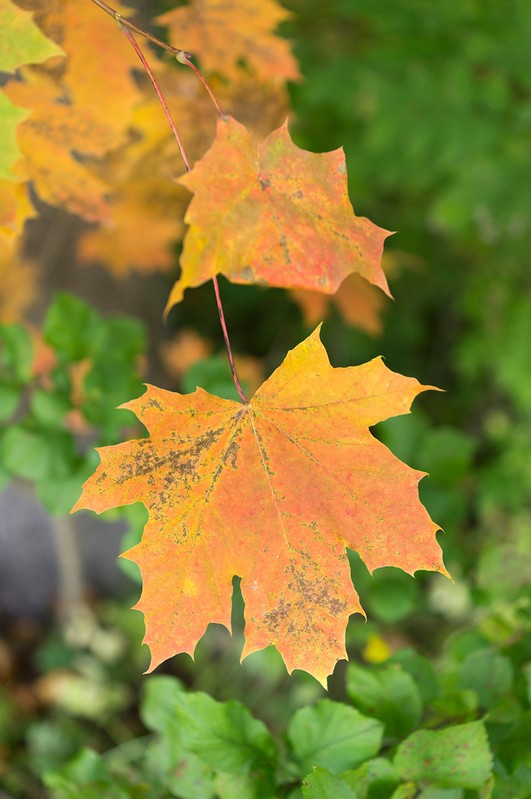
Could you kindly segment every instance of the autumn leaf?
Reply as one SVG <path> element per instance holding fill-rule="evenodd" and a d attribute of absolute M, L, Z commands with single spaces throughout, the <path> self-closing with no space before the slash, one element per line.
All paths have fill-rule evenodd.
<path fill-rule="evenodd" d="M 313 326 L 328 315 L 332 304 L 337 307 L 343 319 L 352 325 L 362 330 L 369 335 L 376 336 L 382 332 L 382 323 L 381 316 L 384 308 L 389 299 L 378 289 L 369 283 L 357 274 L 350 274 L 343 282 L 336 293 L 331 297 L 318 292 L 301 289 L 292 289 L 290 295 L 302 310 L 305 323 L 309 326 Z"/>
<path fill-rule="evenodd" d="M 106 218 L 108 211 L 107 195 L 109 191 L 108 185 L 91 171 L 80 158 L 80 154 L 90 157 L 102 157 L 112 145 L 114 138 L 112 133 L 106 125 L 97 125 L 92 116 L 76 106 L 70 106 L 57 96 L 54 84 L 44 75 L 31 75 L 26 83 L 10 83 L 4 88 L 7 95 L 18 105 L 32 112 L 18 127 L 18 140 L 24 159 L 21 169 L 22 174 L 31 179 L 40 198 L 47 203 L 64 207 L 90 221 Z"/>
<path fill-rule="evenodd" d="M 288 42 L 275 35 L 274 31 L 282 20 L 289 18 L 290 13 L 273 0 L 194 0 L 186 7 L 178 8 L 160 16 L 156 22 L 169 28 L 169 39 L 175 46 L 189 51 L 200 59 L 202 68 L 206 73 L 215 72 L 236 82 L 243 75 L 242 62 L 248 67 L 255 77 L 273 82 L 283 82 L 297 79 L 299 75 L 297 64 L 290 51 Z"/>
<path fill-rule="evenodd" d="M 110 201 L 110 218 L 92 229 L 85 232 L 80 240 L 79 253 L 81 260 L 86 262 L 101 261 L 111 274 L 121 278 L 126 277 L 133 268 L 140 273 L 169 270 L 175 261 L 171 245 L 182 236 L 185 201 L 183 188 L 170 183 L 161 182 L 156 175 L 152 180 L 145 177 L 139 180 L 133 179 L 118 187 L 115 196 Z"/>
<path fill-rule="evenodd" d="M 44 35 L 33 21 L 32 14 L 19 8 L 8 0 L 0 0 L 0 29 L 2 33 L 0 40 L 0 72 L 13 72 L 23 65 L 40 63 L 51 57 L 64 54 L 62 49 Z"/>
<path fill-rule="evenodd" d="M 149 386 L 143 397 L 126 404 L 147 427 L 150 437 L 100 449 L 101 464 L 84 485 L 82 497 L 73 509 L 88 508 L 99 513 L 111 507 L 142 501 L 150 511 L 142 542 L 125 554 L 140 565 L 145 586 L 138 607 L 145 615 L 146 637 L 152 656 L 151 669 L 177 652 L 192 652 L 210 622 L 230 627 L 232 577 L 240 575 L 246 621 L 243 657 L 274 643 L 289 669 L 305 669 L 323 683 L 338 659 L 346 658 L 345 631 L 350 613 L 363 612 L 352 583 L 345 546 L 358 552 L 370 571 L 383 566 L 396 566 L 412 574 L 420 568 L 446 573 L 435 535 L 437 527 L 419 501 L 417 484 L 424 474 L 405 465 L 370 434 L 369 427 L 389 417 L 407 412 L 415 396 L 424 389 L 417 381 L 391 372 L 379 358 L 358 367 L 332 368 L 316 331 L 290 353 L 247 405 L 212 396 L 200 389 L 186 396 Z"/>
<path fill-rule="evenodd" d="M 138 66 L 138 59 L 126 39 L 121 35 L 114 21 L 92 3 L 75 0 L 30 0 L 31 7 L 35 12 L 35 19 L 45 34 L 60 45 L 67 57 L 60 76 L 60 83 L 66 88 L 70 105 L 82 110 L 85 115 L 93 120 L 96 127 L 105 126 L 113 148 L 117 146 L 124 140 L 130 115 L 141 98 L 132 73 Z M 127 14 L 128 8 L 114 1 L 113 6 L 118 13 Z"/>
<path fill-rule="evenodd" d="M 365 218 L 355 216 L 348 196 L 345 161 L 342 149 L 327 153 L 310 153 L 299 148 L 292 142 L 286 125 L 270 134 L 258 148 L 245 128 L 232 118 L 219 121 L 216 140 L 204 157 L 179 182 L 195 193 L 184 219 L 191 226 L 186 234 L 181 262 L 182 274 L 172 289 L 165 312 L 182 299 L 185 288 L 200 285 L 220 272 L 236 283 L 254 283 L 291 288 L 305 288 L 333 294 L 347 274 L 357 272 L 388 294 L 388 285 L 380 263 L 384 240 L 388 233 Z"/>

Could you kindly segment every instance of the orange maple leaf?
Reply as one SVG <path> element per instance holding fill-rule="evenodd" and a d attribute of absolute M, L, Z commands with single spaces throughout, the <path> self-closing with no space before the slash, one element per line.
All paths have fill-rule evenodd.
<path fill-rule="evenodd" d="M 185 238 L 181 261 L 182 273 L 172 289 L 165 312 L 182 299 L 185 288 L 200 285 L 220 272 L 235 283 L 258 283 L 289 288 L 305 288 L 333 294 L 348 274 L 357 272 L 389 294 L 387 281 L 380 263 L 384 239 L 390 234 L 366 218 L 355 216 L 348 196 L 345 157 L 342 149 L 326 153 L 313 153 L 300 149 L 292 142 L 286 125 L 272 132 L 258 148 L 245 127 L 232 118 L 219 120 L 217 136 L 212 146 L 190 173 L 180 178 L 179 182 L 195 193 L 184 219 L 190 226 Z"/>
<path fill-rule="evenodd" d="M 76 507 L 100 512 L 114 506 L 142 501 L 150 511 L 142 542 L 124 555 L 139 564 L 145 586 L 138 607 L 145 614 L 146 642 L 152 651 L 151 669 L 177 652 L 192 652 L 209 623 L 216 622 L 230 628 L 232 577 L 239 574 L 245 603 L 246 641 L 242 657 L 274 643 L 290 671 L 300 667 L 324 683 L 338 659 L 345 658 L 345 630 L 350 614 L 363 611 L 352 584 L 345 546 L 357 551 L 371 571 L 382 566 L 396 566 L 410 573 L 422 568 L 446 573 L 435 534 L 438 528 L 418 499 L 418 482 L 425 474 L 409 468 L 371 435 L 369 427 L 386 418 L 407 412 L 415 396 L 426 388 L 413 379 L 391 372 L 379 358 L 358 367 L 332 368 L 316 331 L 290 353 L 247 405 L 215 397 L 200 389 L 186 396 L 149 386 L 143 397 L 126 404 L 147 427 L 150 437 L 100 449 L 101 464 L 86 483 Z"/>
<path fill-rule="evenodd" d="M 173 10 L 160 16 L 156 22 L 169 28 L 169 39 L 176 46 L 190 51 L 200 58 L 204 72 L 216 72 L 236 82 L 244 73 L 242 62 L 260 79 L 276 82 L 299 79 L 300 75 L 296 62 L 290 51 L 288 42 L 273 34 L 280 22 L 290 17 L 290 13 L 273 0 L 192 0 L 191 5 Z"/>

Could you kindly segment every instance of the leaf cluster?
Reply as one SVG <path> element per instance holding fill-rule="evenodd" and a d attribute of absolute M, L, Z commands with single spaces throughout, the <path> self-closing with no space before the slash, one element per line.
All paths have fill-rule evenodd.
<path fill-rule="evenodd" d="M 245 705 L 236 701 L 218 702 L 202 692 L 188 693 L 177 678 L 166 676 L 148 677 L 145 684 L 140 716 L 149 733 L 140 746 L 127 745 L 101 754 L 85 748 L 62 768 L 44 776 L 54 799 L 67 799 L 75 794 L 86 799 L 112 787 L 123 797 L 231 799 L 242 796 L 250 799 L 343 797 L 349 799 L 469 799 L 475 797 L 526 799 L 531 785 L 531 765 L 527 743 L 531 730 L 530 671 L 524 660 L 529 655 L 524 643 L 499 649 L 476 630 L 456 635 L 437 664 L 412 649 L 402 649 L 378 667 L 350 663 L 346 675 L 347 702 L 323 699 L 294 711 L 283 734 L 271 735 L 265 724 L 254 717 Z"/>
<path fill-rule="evenodd" d="M 93 444 L 113 441 L 125 427 L 136 429 L 135 419 L 117 411 L 116 406 L 132 395 L 140 393 L 139 359 L 145 348 L 144 330 L 139 322 L 126 316 L 103 317 L 85 302 L 67 293 L 58 293 L 47 311 L 41 337 L 32 336 L 28 327 L 19 323 L 0 325 L 0 401 L 2 428 L 0 440 L 0 472 L 3 482 L 13 478 L 19 478 L 32 484 L 39 498 L 52 514 L 63 514 L 68 512 L 83 482 L 94 467 Z"/>

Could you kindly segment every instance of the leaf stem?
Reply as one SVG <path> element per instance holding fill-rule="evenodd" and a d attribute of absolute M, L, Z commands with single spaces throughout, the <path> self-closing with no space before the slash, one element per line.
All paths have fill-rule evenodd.
<path fill-rule="evenodd" d="M 187 171 L 191 170 L 190 164 L 184 148 L 184 146 L 168 107 L 167 103 L 151 69 L 140 47 L 136 41 L 131 31 L 123 23 L 123 19 L 118 17 L 117 22 L 123 33 L 128 39 L 138 56 L 143 66 L 151 81 L 156 92 L 177 143 Z"/>
<path fill-rule="evenodd" d="M 118 15 L 116 20 L 120 28 L 131 44 L 138 56 L 153 85 L 177 143 L 187 171 L 191 171 L 191 167 L 181 139 L 164 96 L 148 63 L 140 47 L 135 39 L 131 30 L 123 24 L 123 19 Z M 215 274 L 213 280 L 217 306 L 225 344 L 232 376 L 239 395 L 245 405 L 248 405 L 248 401 L 239 381 L 235 365 L 220 294 L 218 280 Z"/>
<path fill-rule="evenodd" d="M 209 85 L 198 68 L 192 63 L 190 54 L 185 51 L 181 51 L 181 54 L 177 58 L 178 61 L 190 67 L 202 83 L 221 118 L 225 116 L 214 94 Z"/>
<path fill-rule="evenodd" d="M 93 3 L 112 17 L 123 26 L 136 33 L 144 37 L 155 44 L 176 56 L 181 63 L 185 63 L 178 56 L 184 56 L 187 60 L 191 58 L 191 54 L 178 48 L 174 47 L 166 42 L 156 37 L 145 30 L 137 26 L 102 0 L 92 0 Z"/>
<path fill-rule="evenodd" d="M 248 401 L 239 381 L 234 361 L 224 314 L 217 277 L 215 274 L 212 279 L 214 287 L 219 315 L 230 366 L 234 382 L 237 390 L 244 404 L 248 406 Z"/>

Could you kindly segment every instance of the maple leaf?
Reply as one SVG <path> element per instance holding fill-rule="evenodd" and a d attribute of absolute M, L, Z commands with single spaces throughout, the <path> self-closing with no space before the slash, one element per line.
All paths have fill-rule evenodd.
<path fill-rule="evenodd" d="M 204 72 L 216 72 L 236 82 L 242 75 L 242 61 L 247 65 L 254 75 L 261 79 L 274 82 L 281 82 L 298 79 L 300 75 L 296 62 L 290 51 L 288 42 L 272 34 L 279 23 L 292 15 L 273 0 L 193 0 L 188 6 L 173 10 L 158 17 L 157 22 L 169 28 L 169 40 L 177 46 L 185 48 L 200 58 Z"/>
<path fill-rule="evenodd" d="M 294 289 L 290 291 L 290 296 L 301 308 L 305 323 L 309 326 L 313 326 L 320 320 L 325 319 L 331 308 L 332 303 L 337 307 L 343 319 L 354 326 L 373 336 L 379 335 L 382 331 L 381 315 L 387 299 L 384 294 L 357 274 L 352 274 L 345 279 L 336 293 L 332 298 L 321 293 L 302 289 Z"/>
<path fill-rule="evenodd" d="M 91 117 L 97 127 L 105 126 L 111 139 L 111 146 L 116 148 L 123 140 L 128 126 L 129 116 L 141 98 L 132 73 L 138 66 L 138 59 L 126 39 L 117 32 L 116 24 L 91 2 L 80 2 L 76 0 L 30 0 L 30 7 L 35 11 L 35 20 L 46 35 L 59 44 L 67 57 L 62 68 L 60 82 L 66 88 L 70 104 L 81 109 L 87 117 Z M 115 10 L 124 15 L 128 9 L 118 3 L 112 3 Z"/>
<path fill-rule="evenodd" d="M 0 0 L 0 29 L 2 33 L 0 40 L 0 71 L 5 72 L 13 72 L 22 65 L 40 63 L 51 57 L 64 54 L 62 49 L 44 35 L 33 21 L 32 14 L 19 8 L 8 0 Z"/>
<path fill-rule="evenodd" d="M 333 294 L 348 273 L 357 272 L 387 293 L 389 289 L 380 263 L 384 239 L 390 234 L 364 217 L 355 217 L 348 197 L 345 159 L 342 149 L 327 153 L 311 153 L 298 148 L 291 139 L 286 125 L 273 132 L 257 147 L 245 127 L 232 118 L 219 121 L 217 136 L 212 146 L 190 173 L 180 178 L 179 182 L 194 193 L 185 217 L 190 227 L 185 237 L 181 262 L 182 274 L 172 289 L 165 312 L 182 299 L 185 288 L 199 285 L 220 272 L 236 283 L 256 283 L 291 288 L 305 288 Z"/>
<path fill-rule="evenodd" d="M 415 396 L 424 389 L 416 380 L 391 372 L 379 358 L 358 367 L 332 369 L 317 331 L 293 350 L 247 405 L 215 397 L 199 389 L 191 395 L 181 395 L 150 386 L 142 397 L 126 404 L 147 427 L 150 437 L 100 449 L 101 464 L 85 484 L 75 509 L 86 508 L 99 512 L 115 506 L 142 501 L 150 511 L 142 542 L 124 555 L 139 564 L 145 587 L 137 607 L 144 612 L 152 669 L 176 652 L 192 653 L 210 621 L 230 627 L 232 578 L 239 574 L 245 605 L 245 645 L 242 657 L 274 643 L 289 669 L 302 668 L 324 683 L 338 659 L 345 658 L 345 631 L 350 613 L 363 612 L 352 583 L 345 546 L 358 552 L 370 571 L 383 566 L 396 566 L 410 573 L 422 568 L 446 573 L 434 531 L 438 529 L 418 499 L 418 481 L 425 475 L 402 463 L 368 431 L 371 424 L 408 411 Z"/>
<path fill-rule="evenodd" d="M 83 234 L 79 246 L 79 254 L 82 261 L 102 261 L 109 272 L 120 278 L 129 274 L 132 268 L 141 273 L 168 270 L 175 263 L 171 245 L 180 238 L 183 232 L 184 190 L 175 184 L 145 177 L 139 180 L 132 179 L 119 187 L 114 198 L 110 202 L 110 219 Z"/>
<path fill-rule="evenodd" d="M 18 105 L 31 111 L 30 116 L 18 125 L 18 140 L 24 159 L 20 171 L 22 175 L 31 179 L 41 199 L 53 205 L 62 206 L 90 221 L 102 219 L 108 215 L 108 204 L 106 199 L 109 189 L 106 183 L 90 171 L 86 163 L 80 162 L 80 155 L 102 157 L 112 145 L 115 137 L 106 125 L 97 125 L 92 116 L 76 106 L 70 106 L 57 96 L 55 84 L 44 75 L 25 75 L 30 82 L 24 83 L 20 82 L 8 84 L 3 91 Z"/>

